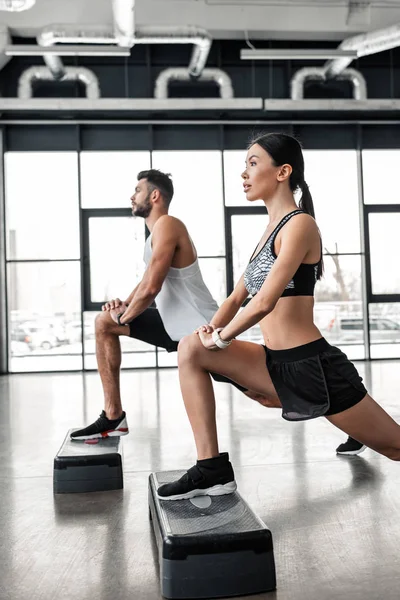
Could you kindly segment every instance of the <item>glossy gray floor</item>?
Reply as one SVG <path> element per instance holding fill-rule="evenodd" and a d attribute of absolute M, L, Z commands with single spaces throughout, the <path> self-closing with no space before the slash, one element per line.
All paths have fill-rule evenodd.
<path fill-rule="evenodd" d="M 0 600 L 99 599 L 103 600 L 158 599 L 160 592 L 147 506 L 147 476 L 152 471 L 189 467 L 195 455 L 193 441 L 180 396 L 176 369 L 123 372 L 122 377 L 123 395 L 131 432 L 123 441 L 125 484 L 124 491 L 52 497 L 52 461 L 68 428 L 92 421 L 100 411 L 103 402 L 98 374 L 17 375 L 0 378 L 0 532 Z M 333 451 L 345 436 L 323 419 L 311 422 L 290 424 L 281 419 L 279 411 L 261 407 L 227 385 L 216 384 L 221 450 L 229 450 L 241 493 L 273 532 L 278 583 L 278 591 L 253 598 L 285 600 L 326 600 L 344 598 L 354 600 L 399 600 L 400 594 L 400 464 L 391 462 L 368 450 L 359 458 L 338 458 Z M 396 419 L 400 421 L 400 370 L 398 361 L 357 365 L 374 396 Z"/>

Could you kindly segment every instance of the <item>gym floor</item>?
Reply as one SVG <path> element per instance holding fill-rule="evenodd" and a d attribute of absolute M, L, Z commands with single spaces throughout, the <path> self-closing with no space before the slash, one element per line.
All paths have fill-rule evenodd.
<path fill-rule="evenodd" d="M 177 370 L 168 369 L 122 372 L 122 391 L 131 434 L 123 439 L 125 488 L 121 491 L 53 496 L 52 485 L 53 459 L 68 429 L 93 421 L 102 409 L 102 393 L 98 373 L 13 375 L 0 378 L 0 478 L 0 600 L 70 600 L 75 597 L 84 600 L 151 600 L 160 598 L 156 552 L 148 517 L 147 480 L 149 472 L 191 467 L 195 457 L 193 440 L 180 395 Z M 230 452 L 241 494 L 273 532 L 278 591 L 251 597 L 269 600 L 326 600 L 348 598 L 352 600 L 398 600 L 400 585 L 400 465 L 367 450 L 359 457 L 336 457 L 334 448 L 347 437 L 323 419 L 305 423 L 286 423 L 277 409 L 267 409 L 246 398 L 228 385 L 216 384 L 220 448 Z M 400 420 L 398 361 L 356 363 L 373 395 L 396 420 Z"/>

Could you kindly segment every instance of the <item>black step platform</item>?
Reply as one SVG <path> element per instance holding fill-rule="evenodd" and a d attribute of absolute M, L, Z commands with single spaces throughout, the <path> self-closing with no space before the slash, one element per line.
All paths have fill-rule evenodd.
<path fill-rule="evenodd" d="M 120 437 L 115 437 L 100 439 L 96 444 L 70 440 L 70 433 L 75 429 L 71 429 L 67 434 L 65 439 L 54 460 L 53 493 L 77 493 L 123 489 L 122 454 L 122 446 Z"/>
<path fill-rule="evenodd" d="M 187 599 L 214 598 L 266 592 L 276 589 L 275 567 L 271 532 L 253 512 L 238 493 L 221 496 L 204 496 L 186 500 L 172 501 L 158 500 L 156 490 L 160 485 L 177 479 L 184 474 L 180 471 L 152 473 L 149 478 L 149 508 L 158 549 L 161 592 L 168 599 Z"/>

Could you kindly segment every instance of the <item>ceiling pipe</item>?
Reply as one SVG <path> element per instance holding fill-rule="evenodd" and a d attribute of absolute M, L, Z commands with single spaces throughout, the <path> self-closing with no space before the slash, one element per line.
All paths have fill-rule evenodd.
<path fill-rule="evenodd" d="M 100 31 L 78 31 L 70 26 L 54 25 L 46 28 L 39 34 L 37 41 L 40 46 L 49 46 L 57 44 L 116 44 L 122 47 L 130 48 L 137 44 L 193 44 L 194 46 L 188 69 L 189 73 L 192 77 L 200 77 L 207 61 L 212 42 L 210 34 L 204 29 L 193 26 L 171 27 L 145 26 L 135 29 L 134 12 L 135 0 L 112 0 L 114 23 L 113 30 L 108 29 Z M 57 55 L 45 55 L 44 59 L 46 64 L 52 73 L 55 79 L 60 80 L 64 77 L 65 71 L 61 58 Z"/>
<path fill-rule="evenodd" d="M 27 10 L 34 6 L 36 0 L 0 0 L 0 11 L 19 12 L 23 12 L 21 11 Z"/>
<path fill-rule="evenodd" d="M 10 57 L 6 55 L 5 51 L 7 47 L 11 41 L 9 31 L 6 26 L 0 25 L 0 70 L 10 61 Z"/>
<path fill-rule="evenodd" d="M 192 81 L 192 78 L 186 68 L 168 68 L 161 72 L 157 78 L 155 85 L 154 97 L 158 99 L 164 99 L 168 98 L 168 93 L 169 83 L 172 81 Z M 197 79 L 197 81 L 205 82 L 206 81 L 213 81 L 218 85 L 221 99 L 230 99 L 234 97 L 234 93 L 231 79 L 227 73 L 222 70 L 215 68 L 205 68 Z"/>
<path fill-rule="evenodd" d="M 135 34 L 134 44 L 193 44 L 194 46 L 188 69 L 190 76 L 195 77 L 200 76 L 206 64 L 212 43 L 212 39 L 209 33 L 204 29 L 194 26 L 186 26 L 170 28 L 166 27 L 147 26 L 138 28 Z"/>
<path fill-rule="evenodd" d="M 390 27 L 354 36 L 346 39 L 338 46 L 338 50 L 355 50 L 357 53 L 357 57 L 360 57 L 373 54 L 392 49 L 396 47 L 400 46 L 400 23 Z M 351 63 L 353 59 L 350 57 L 342 57 L 327 61 L 323 67 L 326 78 L 332 78 L 343 72 Z"/>
<path fill-rule="evenodd" d="M 326 79 L 324 67 L 307 67 L 297 71 L 294 75 L 291 81 L 290 86 L 291 100 L 299 100 L 304 99 L 304 91 L 305 83 L 310 80 L 321 81 L 326 81 Z M 358 71 L 354 69 L 346 69 L 338 75 L 335 79 L 349 81 L 352 83 L 353 99 L 359 100 L 363 100 L 367 98 L 367 89 L 366 82 L 362 74 Z"/>
<path fill-rule="evenodd" d="M 53 75 L 47 67 L 43 66 L 32 66 L 24 71 L 21 75 L 18 82 L 18 98 L 23 99 L 31 99 L 33 96 L 33 85 L 35 81 L 54 81 Z M 89 69 L 82 67 L 66 67 L 63 81 L 78 81 L 85 85 L 86 99 L 95 100 L 100 98 L 100 90 L 98 80 L 95 74 Z"/>
<path fill-rule="evenodd" d="M 94 28 L 78 31 L 70 26 L 54 25 L 44 28 L 37 38 L 38 45 L 47 47 L 62 43 L 65 44 L 99 44 L 104 45 L 117 43 L 109 29 L 101 28 Z M 47 66 L 56 80 L 62 80 L 66 73 L 64 65 L 61 59 L 58 55 L 44 55 L 44 60 Z"/>

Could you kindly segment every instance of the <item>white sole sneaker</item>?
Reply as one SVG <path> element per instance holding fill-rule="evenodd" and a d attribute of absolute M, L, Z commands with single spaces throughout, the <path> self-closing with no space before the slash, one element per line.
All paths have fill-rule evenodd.
<path fill-rule="evenodd" d="M 104 439 L 110 437 L 118 437 L 126 435 L 130 432 L 128 427 L 126 418 L 124 418 L 119 425 L 117 429 L 110 430 L 103 432 L 90 435 L 86 435 L 73 437 L 71 435 L 70 439 L 73 441 L 75 440 L 82 441 L 96 439 Z"/>
<path fill-rule="evenodd" d="M 352 456 L 360 454 L 366 450 L 367 446 L 363 445 L 360 449 L 356 450 L 348 451 L 336 452 L 337 455 L 343 455 Z"/>
<path fill-rule="evenodd" d="M 193 490 L 185 494 L 170 496 L 166 497 L 157 495 L 158 500 L 181 500 L 188 499 L 200 496 L 217 496 L 230 494 L 236 491 L 237 485 L 235 481 L 233 481 L 226 484 L 219 484 L 214 486 L 210 488 Z"/>

